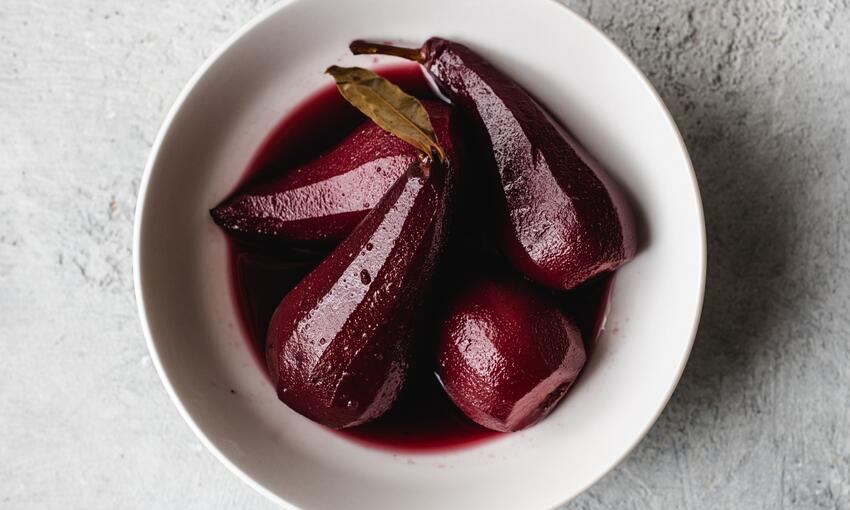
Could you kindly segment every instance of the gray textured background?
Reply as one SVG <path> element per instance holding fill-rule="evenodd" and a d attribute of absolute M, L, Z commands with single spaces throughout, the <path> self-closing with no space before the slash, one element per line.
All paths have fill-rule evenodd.
<path fill-rule="evenodd" d="M 703 322 L 685 377 L 657 425 L 622 465 L 566 508 L 575 509 L 705 509 L 850 508 L 850 182 L 850 5 L 847 0 L 717 1 L 583 1 L 567 2 L 615 39 L 649 76 L 672 111 L 689 146 L 702 190 L 709 233 L 709 279 Z M 2 0 L 0 7 L 0 457 L 0 508 L 154 508 L 271 507 L 202 449 L 167 398 L 148 357 L 137 320 L 131 280 L 131 226 L 135 197 L 145 159 L 166 111 L 191 74 L 227 36 L 272 2 L 239 2 L 228 0 L 123 2 Z"/>

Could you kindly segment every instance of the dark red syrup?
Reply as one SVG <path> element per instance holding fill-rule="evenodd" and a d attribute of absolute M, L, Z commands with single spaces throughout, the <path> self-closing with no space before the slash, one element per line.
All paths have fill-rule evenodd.
<path fill-rule="evenodd" d="M 420 342 L 424 349 L 401 397 L 392 410 L 374 422 L 336 432 L 358 442 L 397 451 L 433 452 L 462 447 L 499 437 L 500 433 L 481 427 L 464 416 L 445 394 L 432 370 L 427 337 Z M 232 240 L 228 243 L 231 283 L 243 328 L 262 371 L 267 374 L 265 359 L 266 332 L 273 312 L 284 295 L 326 255 L 330 250 L 285 250 L 278 246 L 264 246 Z M 277 125 L 260 147 L 237 187 L 251 187 L 280 176 L 332 148 L 364 120 L 363 116 L 342 98 L 333 85 L 328 85 L 307 99 Z M 611 278 L 604 276 L 564 296 L 564 306 L 578 322 L 588 351 L 592 349 L 606 305 Z M 407 92 L 423 99 L 436 99 L 418 65 L 405 64 L 376 70 L 379 74 L 391 80 Z M 462 271 L 463 264 L 446 261 L 446 271 Z M 452 281 L 454 274 L 441 275 L 441 280 Z M 426 328 L 422 336 L 431 336 Z"/>

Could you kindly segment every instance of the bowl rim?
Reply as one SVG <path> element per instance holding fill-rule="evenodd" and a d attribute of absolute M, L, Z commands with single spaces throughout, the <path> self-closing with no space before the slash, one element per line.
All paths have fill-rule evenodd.
<path fill-rule="evenodd" d="M 140 181 L 134 214 L 132 241 L 132 258 L 134 291 L 141 328 L 154 367 L 170 399 L 189 428 L 206 448 L 229 470 L 245 483 L 274 503 L 284 508 L 295 510 L 299 508 L 253 479 L 216 447 L 185 407 L 162 363 L 149 324 L 141 271 L 141 229 L 149 182 L 160 153 L 162 145 L 171 130 L 174 119 L 203 76 L 236 42 L 263 22 L 291 5 L 310 0 L 282 0 L 260 12 L 234 32 L 208 56 L 184 86 L 169 109 L 154 140 Z M 655 88 L 629 56 L 602 31 L 585 18 L 557 0 L 538 0 L 557 5 L 581 24 L 600 37 L 604 44 L 615 51 L 650 94 L 669 122 L 684 157 L 696 203 L 699 226 L 698 238 L 699 246 L 697 301 L 687 347 L 678 363 L 675 377 L 671 379 L 669 387 L 652 417 L 623 452 L 579 490 L 558 504 L 564 504 L 591 487 L 620 464 L 644 438 L 657 421 L 669 402 L 683 374 L 697 335 L 704 303 L 707 268 L 707 245 L 704 212 L 697 179 L 687 147 L 672 115 Z"/>

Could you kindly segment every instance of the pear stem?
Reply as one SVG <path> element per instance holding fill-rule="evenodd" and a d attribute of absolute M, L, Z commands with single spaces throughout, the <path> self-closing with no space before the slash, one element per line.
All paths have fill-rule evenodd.
<path fill-rule="evenodd" d="M 355 40 L 349 46 L 352 53 L 356 55 L 363 54 L 381 54 L 400 57 L 417 62 L 421 64 L 426 60 L 420 48 L 407 48 L 378 43 L 370 42 L 362 40 Z"/>
<path fill-rule="evenodd" d="M 415 168 L 415 173 L 417 173 L 423 177 L 427 178 L 430 174 L 432 165 L 435 160 L 440 161 L 439 155 L 435 152 L 434 155 L 429 156 L 424 153 L 420 153 L 418 156 L 418 161 L 412 164 Z"/>

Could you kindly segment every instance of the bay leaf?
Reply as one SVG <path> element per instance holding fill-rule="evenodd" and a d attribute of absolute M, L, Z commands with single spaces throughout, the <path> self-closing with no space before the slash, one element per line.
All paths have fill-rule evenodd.
<path fill-rule="evenodd" d="M 382 128 L 414 146 L 429 156 L 436 155 L 440 161 L 445 161 L 445 152 L 438 142 L 427 111 L 418 99 L 406 93 L 395 84 L 371 71 L 363 68 L 332 66 L 325 71 L 333 77 L 340 92 L 345 99 Z"/>

